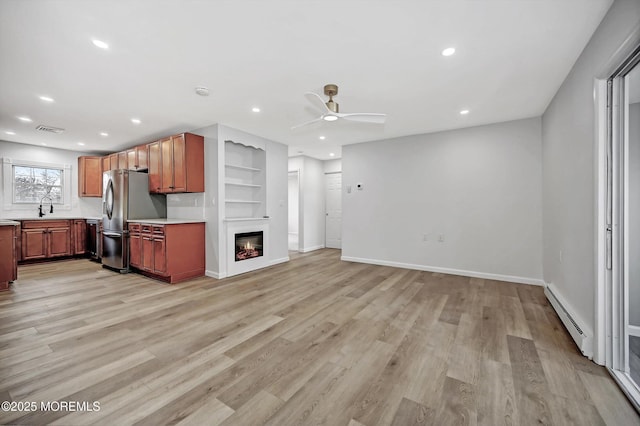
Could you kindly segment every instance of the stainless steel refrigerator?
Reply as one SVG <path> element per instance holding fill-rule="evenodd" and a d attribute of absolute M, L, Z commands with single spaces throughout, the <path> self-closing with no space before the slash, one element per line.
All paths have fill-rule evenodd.
<path fill-rule="evenodd" d="M 166 218 L 166 196 L 161 194 L 149 194 L 148 174 L 127 170 L 112 170 L 103 173 L 103 202 L 102 265 L 124 273 L 129 271 L 129 234 L 127 228 L 127 221 L 134 219 L 145 219 Z"/>

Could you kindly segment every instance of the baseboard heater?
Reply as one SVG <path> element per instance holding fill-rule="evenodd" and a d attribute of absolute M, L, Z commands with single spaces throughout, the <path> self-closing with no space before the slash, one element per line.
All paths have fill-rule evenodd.
<path fill-rule="evenodd" d="M 566 305 L 556 294 L 551 286 L 547 285 L 545 288 L 544 292 L 547 298 L 553 307 L 569 333 L 571 335 L 582 354 L 590 359 L 593 357 L 593 340 L 591 335 L 586 330 L 585 326 L 580 326 L 573 315 L 567 310 Z"/>

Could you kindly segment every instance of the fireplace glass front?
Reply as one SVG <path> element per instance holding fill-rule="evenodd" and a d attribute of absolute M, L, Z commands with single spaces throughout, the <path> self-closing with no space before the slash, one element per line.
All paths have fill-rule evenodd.
<path fill-rule="evenodd" d="M 257 232 L 241 233 L 235 235 L 235 262 L 263 256 L 263 234 L 262 230 Z"/>

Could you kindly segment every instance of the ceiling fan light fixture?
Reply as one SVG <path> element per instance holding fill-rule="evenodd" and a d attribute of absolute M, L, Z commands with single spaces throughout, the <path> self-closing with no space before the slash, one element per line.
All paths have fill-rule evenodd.
<path fill-rule="evenodd" d="M 334 121 L 338 120 L 338 117 L 334 115 L 325 115 L 323 118 L 323 120 L 328 121 Z"/>

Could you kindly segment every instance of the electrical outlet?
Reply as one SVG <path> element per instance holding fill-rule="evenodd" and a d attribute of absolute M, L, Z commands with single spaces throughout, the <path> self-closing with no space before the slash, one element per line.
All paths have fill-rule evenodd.
<path fill-rule="evenodd" d="M 438 239 L 439 242 L 444 242 L 444 234 L 439 234 Z"/>

